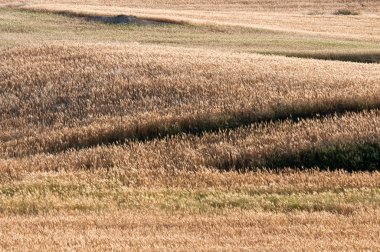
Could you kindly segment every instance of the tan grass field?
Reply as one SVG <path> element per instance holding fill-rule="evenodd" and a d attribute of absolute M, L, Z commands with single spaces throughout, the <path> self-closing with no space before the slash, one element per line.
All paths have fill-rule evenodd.
<path fill-rule="evenodd" d="M 379 250 L 380 172 L 380 2 L 373 0 L 295 1 L 261 0 L 189 1 L 130 1 L 106 0 L 0 1 L 0 249 L 7 251 L 130 251 L 249 251 L 253 250 L 274 251 L 346 251 Z M 116 24 L 95 21 L 113 20 L 118 15 L 137 16 L 136 23 Z"/>
<path fill-rule="evenodd" d="M 247 211 L 243 213 L 239 212 L 231 212 L 225 215 L 197 215 L 189 216 L 161 214 L 157 216 L 143 213 L 135 214 L 122 212 L 100 215 L 88 214 L 33 217 L 26 219 L 22 217 L 14 217 L 1 219 L 3 229 L 11 230 L 7 235 L 9 239 L 0 241 L 2 247 L 7 249 L 24 250 L 32 247 L 38 250 L 55 250 L 61 247 L 69 247 L 76 250 L 142 250 L 146 251 L 179 250 L 203 250 L 207 251 L 232 250 L 252 250 L 271 251 L 280 249 L 285 251 L 297 248 L 311 251 L 330 250 L 379 250 L 379 245 L 376 241 L 379 234 L 379 224 L 378 213 L 373 213 L 374 217 L 365 213 L 347 217 L 328 213 L 300 213 L 294 214 L 260 213 Z M 332 234 L 336 233 L 339 226 L 339 242 Z"/>
<path fill-rule="evenodd" d="M 380 26 L 379 5 L 378 1 L 325 1 L 321 4 L 317 1 L 299 3 L 288 1 L 284 4 L 280 1 L 276 0 L 272 1 L 267 1 L 263 4 L 258 1 L 250 0 L 246 4 L 232 3 L 234 1 L 225 1 L 220 4 L 217 0 L 214 5 L 207 5 L 207 1 L 195 2 L 191 4 L 187 3 L 179 3 L 171 1 L 155 2 L 146 4 L 140 3 L 135 5 L 131 4 L 127 4 L 115 5 L 112 1 L 100 6 L 90 1 L 86 4 L 80 4 L 64 3 L 64 1 L 57 1 L 57 3 L 28 3 L 19 7 L 23 9 L 35 9 L 55 11 L 70 11 L 86 13 L 109 14 L 116 15 L 122 13 L 135 15 L 143 17 L 149 17 L 164 18 L 184 21 L 199 24 L 215 24 L 239 26 L 295 33 L 333 38 L 360 39 L 365 40 L 380 41 Z M 361 13 L 360 17 L 352 16 L 338 16 L 333 14 L 337 11 L 342 9 L 346 9 Z"/>

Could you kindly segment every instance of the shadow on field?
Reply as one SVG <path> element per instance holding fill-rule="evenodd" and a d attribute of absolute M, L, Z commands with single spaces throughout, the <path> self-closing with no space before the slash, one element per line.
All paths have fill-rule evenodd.
<path fill-rule="evenodd" d="M 163 18 L 142 18 L 131 15 L 121 15 L 123 14 L 117 15 L 98 15 L 79 13 L 74 12 L 70 11 L 56 11 L 36 10 L 32 10 L 32 12 L 46 12 L 67 17 L 71 18 L 75 18 L 90 22 L 98 22 L 106 24 L 123 25 L 155 25 L 184 24 L 184 22 Z"/>
<path fill-rule="evenodd" d="M 280 55 L 288 57 L 293 57 L 311 59 L 327 60 L 336 61 L 352 62 L 361 63 L 380 63 L 380 52 L 367 52 L 363 53 L 312 53 L 314 54 L 306 53 L 278 53 L 278 55 Z"/>
<path fill-rule="evenodd" d="M 373 109 L 380 109 L 380 103 L 375 103 L 359 104 L 342 101 L 342 104 L 332 104 L 329 106 L 325 103 L 323 108 L 319 108 L 313 105 L 304 107 L 280 108 L 272 113 L 268 114 L 261 114 L 248 110 L 236 111 L 228 113 L 196 115 L 196 116 L 165 119 L 161 119 L 143 124 L 131 125 L 126 127 L 121 125 L 106 133 L 87 138 L 80 142 L 64 141 L 70 145 L 63 148 L 55 145 L 59 149 L 53 148 L 49 149 L 49 152 L 58 152 L 67 150 L 69 148 L 81 149 L 101 145 L 108 145 L 125 143 L 129 141 L 141 141 L 141 142 L 170 137 L 184 133 L 201 136 L 206 133 L 215 132 L 222 130 L 233 130 L 256 123 L 263 123 L 289 120 L 296 122 L 305 119 L 324 118 L 343 115 L 347 113 L 361 112 Z M 75 135 L 74 139 L 79 139 Z"/>
<path fill-rule="evenodd" d="M 248 170 L 254 168 L 258 168 L 281 169 L 285 167 L 301 169 L 307 169 L 317 167 L 321 169 L 327 169 L 331 170 L 342 169 L 350 172 L 361 171 L 376 171 L 380 170 L 380 142 L 375 142 L 365 141 L 360 143 L 332 143 L 325 145 L 297 151 L 292 153 L 274 154 L 273 153 L 260 160 L 248 153 L 241 153 L 240 156 L 234 158 L 228 157 L 221 158 L 213 164 L 215 166 L 221 170 Z"/>
<path fill-rule="evenodd" d="M 365 111 L 370 108 L 380 108 L 380 103 L 363 105 L 345 104 L 345 106 L 340 107 L 335 104 L 330 109 L 325 107 L 324 109 L 311 106 L 309 109 L 305 108 L 302 110 L 287 109 L 278 111 L 271 114 L 258 114 L 251 111 L 238 111 L 228 114 L 209 115 L 209 114 L 187 117 L 160 119 L 142 124 L 126 125 L 120 124 L 113 127 L 99 128 L 96 130 L 88 130 L 81 128 L 76 129 L 67 134 L 59 134 L 60 137 L 38 136 L 30 140 L 27 149 L 16 153 L 10 147 L 9 157 L 23 157 L 40 153 L 57 153 L 67 151 L 71 149 L 77 150 L 99 146 L 118 145 L 127 144 L 131 142 L 144 142 L 152 140 L 161 139 L 183 134 L 189 134 L 201 136 L 208 132 L 218 132 L 221 130 L 231 130 L 257 123 L 291 120 L 297 122 L 303 119 L 312 118 L 324 118 L 332 116 L 342 115 L 348 113 Z M 224 170 L 245 168 L 254 166 L 248 157 L 240 161 L 228 161 L 228 158 L 213 166 Z M 276 167 L 283 163 L 292 166 L 287 160 L 286 156 L 278 160 L 283 160 L 270 163 L 269 160 L 277 160 L 271 157 L 260 166 Z M 297 159 L 289 158 L 294 161 L 294 166 L 307 166 L 309 163 L 312 167 L 313 162 L 296 162 Z M 336 163 L 343 164 L 341 161 Z"/>

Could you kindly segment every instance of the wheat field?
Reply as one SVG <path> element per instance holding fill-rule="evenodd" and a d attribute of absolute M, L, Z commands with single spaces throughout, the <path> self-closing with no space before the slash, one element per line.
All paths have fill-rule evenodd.
<path fill-rule="evenodd" d="M 322 251 L 379 251 L 380 196 L 380 2 L 373 0 L 322 0 L 300 1 L 258 0 L 188 1 L 54 0 L 11 1 L 0 0 L 0 249 L 6 251 L 252 251 Z"/>

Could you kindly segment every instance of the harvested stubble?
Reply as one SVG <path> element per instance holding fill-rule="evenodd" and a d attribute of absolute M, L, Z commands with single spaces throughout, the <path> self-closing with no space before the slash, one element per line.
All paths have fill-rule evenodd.
<path fill-rule="evenodd" d="M 332 13 L 345 6 L 337 3 L 337 8 L 330 6 L 324 7 L 315 3 L 308 6 L 299 5 L 299 8 L 290 8 L 287 12 L 285 6 L 284 10 L 279 12 L 262 10 L 254 7 L 250 10 L 238 3 L 237 8 L 231 8 L 231 5 L 219 5 L 211 7 L 189 9 L 184 6 L 174 5 L 163 8 L 158 8 L 115 6 L 97 6 L 85 4 L 78 5 L 68 4 L 54 4 L 48 3 L 24 5 L 20 8 L 24 9 L 58 11 L 84 12 L 88 14 L 107 15 L 118 15 L 121 13 L 131 15 L 136 15 L 142 17 L 150 17 L 180 21 L 196 24 L 217 24 L 247 27 L 263 29 L 268 29 L 274 31 L 282 31 L 292 33 L 317 36 L 321 37 L 353 39 L 357 40 L 380 41 L 380 29 L 378 11 L 380 6 L 378 1 L 372 1 L 369 8 L 356 8 L 352 10 L 368 12 L 359 16 L 341 16 L 333 15 Z M 306 13 L 311 10 L 326 10 L 326 14 L 314 16 Z M 212 7 L 212 11 L 207 9 Z"/>
<path fill-rule="evenodd" d="M 375 108 L 379 108 L 380 94 L 380 65 L 326 62 L 240 54 L 211 54 L 201 50 L 189 50 L 182 52 L 174 48 L 169 52 L 159 47 L 133 46 L 115 48 L 94 46 L 49 46 L 13 49 L 1 52 L 0 82 L 1 94 L 1 154 L 2 158 L 23 156 L 46 152 L 54 153 L 72 148 L 81 148 L 126 141 L 130 139 L 147 139 L 179 133 L 201 133 L 206 131 L 237 127 L 255 122 L 288 118 L 306 117 Z"/>
<path fill-rule="evenodd" d="M 359 62 L 375 63 L 380 61 L 380 44 L 372 41 L 329 38 L 321 36 L 296 34 L 291 32 L 278 32 L 268 29 L 258 29 L 246 27 L 235 27 L 227 25 L 217 25 L 213 24 L 199 25 L 182 24 L 160 25 L 155 24 L 145 25 L 128 24 L 122 25 L 106 25 L 96 22 L 85 22 L 86 18 L 74 18 L 86 16 L 90 19 L 110 19 L 109 15 L 91 13 L 87 15 L 73 12 L 57 11 L 58 14 L 66 13 L 66 15 L 58 15 L 51 11 L 34 11 L 5 8 L 0 10 L 0 49 L 11 47 L 15 45 L 46 44 L 59 41 L 67 42 L 68 37 L 84 43 L 105 43 L 120 44 L 135 43 L 169 45 L 179 47 L 198 48 L 229 51 L 281 55 L 297 57 Z M 116 20 L 118 14 L 113 14 Z M 161 22 L 167 20 L 161 18 Z M 175 19 L 169 22 L 176 22 Z"/>
<path fill-rule="evenodd" d="M 290 0 L 285 1 L 279 0 L 269 0 L 265 1 L 259 0 L 226 0 L 220 1 L 198 0 L 179 0 L 175 1 L 169 0 L 158 0 L 154 1 L 148 0 L 133 0 L 126 2 L 122 0 L 84 0 L 79 3 L 100 8 L 106 6 L 110 8 L 115 7 L 145 7 L 155 9 L 159 8 L 172 9 L 190 9 L 195 11 L 196 9 L 213 10 L 213 11 L 230 9 L 235 10 L 247 10 L 251 11 L 256 10 L 261 10 L 273 12 L 289 11 L 322 10 L 328 10 L 330 11 L 349 7 L 357 9 L 361 9 L 374 12 L 378 10 L 379 4 L 377 0 L 367 0 L 363 1 L 351 0 L 340 0 L 336 1 L 324 0 L 306 0 L 308 1 Z M 66 4 L 74 7 L 79 5 L 78 0 L 31 0 L 27 3 L 19 1 L 0 0 L 0 3 L 20 6 L 31 4 L 46 4 L 57 5 Z"/>
<path fill-rule="evenodd" d="M 27 218 L 18 216 L 9 218 L 5 217 L 0 219 L 3 228 L 0 232 L 3 238 L 0 242 L 0 247 L 6 250 L 12 249 L 21 250 L 32 247 L 36 250 L 55 250 L 59 248 L 93 251 L 104 251 L 111 250 L 115 251 L 136 250 L 150 251 L 175 250 L 193 250 L 206 251 L 213 250 L 218 251 L 227 249 L 244 251 L 249 250 L 274 251 L 280 248 L 284 251 L 295 250 L 319 251 L 324 250 L 334 251 L 355 250 L 375 250 L 380 249 L 378 242 L 380 219 L 378 210 L 371 215 L 365 212 L 349 216 L 336 215 L 329 213 L 297 213 L 293 214 L 245 212 L 237 211 L 220 216 L 210 215 L 202 215 L 188 216 L 168 214 L 164 215 L 124 212 L 97 214 L 46 215 Z"/>

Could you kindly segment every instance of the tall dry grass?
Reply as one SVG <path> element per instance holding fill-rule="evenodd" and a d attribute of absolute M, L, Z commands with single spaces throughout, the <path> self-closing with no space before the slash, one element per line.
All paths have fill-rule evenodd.
<path fill-rule="evenodd" d="M 256 122 L 283 119 L 289 117 L 297 118 L 374 108 L 379 106 L 380 82 L 379 77 L 380 70 L 379 65 L 327 62 L 249 55 L 210 54 L 204 51 L 191 50 L 180 52 L 176 48 L 169 52 L 159 47 L 138 46 L 113 48 L 95 46 L 81 46 L 72 47 L 52 46 L 13 49 L 1 52 L 1 106 L 1 154 L 3 158 L 22 156 L 44 152 L 58 152 L 73 148 L 80 148 L 125 141 L 129 139 L 146 139 L 181 133 L 198 133 L 226 128 L 231 128 Z"/>
<path fill-rule="evenodd" d="M 295 161 L 306 151 L 319 152 L 327 148 L 339 146 L 353 146 L 357 144 L 368 145 L 379 142 L 380 134 L 379 111 L 367 112 L 369 113 L 353 114 L 321 120 L 317 119 L 303 121 L 296 123 L 289 121 L 265 124 L 259 124 L 233 131 L 205 134 L 201 137 L 181 135 L 170 139 L 154 140 L 146 143 L 134 142 L 118 146 L 101 146 L 77 151 L 73 150 L 58 154 L 42 154 L 16 159 L 2 159 L 0 165 L 3 174 L 14 178 L 31 172 L 74 171 L 90 171 L 101 170 L 110 171 L 117 167 L 121 172 L 129 174 L 135 171 L 139 174 L 143 172 L 161 174 L 171 174 L 175 176 L 176 172 L 201 172 L 207 170 L 221 170 L 240 169 L 260 167 L 270 167 L 280 157 L 292 157 Z M 356 156 L 347 156 L 340 161 L 327 163 L 333 168 L 360 169 L 366 170 L 378 165 L 379 159 L 368 160 L 367 166 L 360 159 L 366 160 L 366 151 L 355 148 L 351 154 Z M 339 154 L 339 150 L 333 148 L 332 155 L 347 155 L 347 153 Z M 355 163 L 348 162 L 355 157 L 360 160 Z M 321 157 L 332 158 L 322 152 Z M 299 167 L 299 163 L 290 163 L 286 165 L 293 165 Z M 33 141 L 28 144 L 33 146 Z M 346 168 L 344 164 L 350 164 Z"/>

